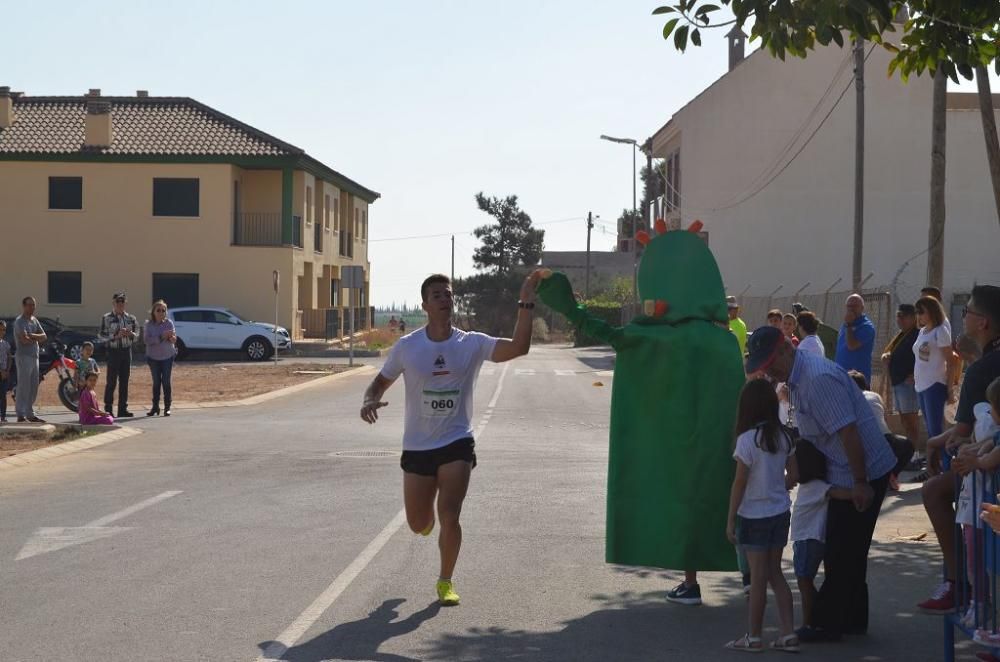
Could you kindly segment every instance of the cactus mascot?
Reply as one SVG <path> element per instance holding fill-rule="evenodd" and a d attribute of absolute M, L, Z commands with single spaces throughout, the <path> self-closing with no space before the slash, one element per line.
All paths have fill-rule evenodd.
<path fill-rule="evenodd" d="M 563 273 L 545 272 L 537 293 L 545 304 L 568 318 L 579 331 L 610 344 L 617 353 L 611 407 L 609 466 L 606 525 L 606 562 L 680 570 L 729 571 L 737 568 L 736 553 L 726 537 L 728 503 L 734 468 L 732 453 L 737 402 L 745 377 L 737 340 L 730 332 L 723 283 L 716 261 L 704 241 L 696 234 L 702 225 L 697 220 L 688 231 L 667 231 L 663 220 L 657 220 L 655 238 L 641 231 L 636 237 L 645 247 L 638 273 L 638 288 L 645 312 L 623 327 L 615 327 L 588 315 L 586 307 L 577 303 L 568 280 Z"/>

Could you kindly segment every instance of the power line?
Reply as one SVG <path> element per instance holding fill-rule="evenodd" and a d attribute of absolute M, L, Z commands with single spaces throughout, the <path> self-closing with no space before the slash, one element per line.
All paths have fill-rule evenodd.
<path fill-rule="evenodd" d="M 393 241 L 449 237 L 453 235 L 473 235 L 475 231 L 455 231 L 432 234 L 404 236 L 373 239 L 368 239 L 369 243 Z M 585 220 L 583 216 L 572 217 L 536 223 L 532 223 L 533 226 L 544 226 L 574 221 Z"/>

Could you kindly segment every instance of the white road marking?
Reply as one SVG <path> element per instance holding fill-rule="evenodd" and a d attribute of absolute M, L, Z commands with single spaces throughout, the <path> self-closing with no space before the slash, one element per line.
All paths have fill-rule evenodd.
<path fill-rule="evenodd" d="M 502 390 L 504 379 L 508 372 L 510 363 L 505 363 L 493 395 L 488 405 L 487 404 L 488 409 L 493 409 L 496 405 Z"/>
<path fill-rule="evenodd" d="M 516 369 L 515 371 L 515 375 L 534 375 L 536 374 L 534 369 Z"/>
<path fill-rule="evenodd" d="M 271 643 L 255 661 L 260 662 L 280 660 L 288 649 L 295 645 L 299 640 L 333 604 L 360 573 L 364 570 L 396 532 L 401 528 L 406 521 L 405 509 L 401 509 L 383 529 L 333 582 Z M 500 395 L 509 367 L 509 363 L 505 363 L 487 410 L 474 434 L 477 440 L 481 437 Z"/>
<path fill-rule="evenodd" d="M 42 527 L 35 531 L 14 559 L 21 560 L 42 554 L 108 537 L 128 530 L 132 527 L 112 527 L 106 526 L 148 507 L 182 493 L 181 491 L 168 491 L 124 509 L 100 518 L 79 527 Z"/>
<path fill-rule="evenodd" d="M 257 659 L 257 662 L 263 662 L 269 660 L 280 660 L 288 649 L 295 644 L 336 600 L 351 583 L 367 566 L 406 520 L 405 510 L 400 510 L 396 515 L 336 579 L 299 615 Z"/>
<path fill-rule="evenodd" d="M 557 376 L 574 376 L 578 373 L 574 370 L 557 369 L 554 371 Z"/>

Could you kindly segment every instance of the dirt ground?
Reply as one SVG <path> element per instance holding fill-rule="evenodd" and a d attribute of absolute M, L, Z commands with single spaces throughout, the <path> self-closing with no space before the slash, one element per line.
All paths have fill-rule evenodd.
<path fill-rule="evenodd" d="M 348 365 L 333 363 L 273 363 L 219 364 L 187 363 L 182 361 L 174 364 L 172 379 L 174 405 L 195 402 L 212 402 L 237 400 L 268 392 L 348 370 Z M 152 402 L 151 374 L 147 366 L 140 364 L 133 364 L 129 385 L 129 407 L 135 412 Z M 55 380 L 50 378 L 40 383 L 37 407 L 61 407 L 57 394 Z M 100 365 L 102 371 L 97 386 L 98 400 L 102 401 L 105 382 L 105 367 Z M 14 403 L 10 400 L 7 407 L 12 408 Z"/>
<path fill-rule="evenodd" d="M 0 458 L 9 457 L 9 456 L 68 441 L 77 440 L 95 433 L 92 431 L 82 431 L 78 429 L 68 428 L 62 429 L 50 440 L 26 439 L 7 439 L 0 436 Z"/>

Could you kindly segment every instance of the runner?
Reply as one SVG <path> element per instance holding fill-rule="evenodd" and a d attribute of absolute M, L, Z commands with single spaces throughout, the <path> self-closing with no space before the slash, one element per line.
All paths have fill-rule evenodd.
<path fill-rule="evenodd" d="M 525 279 L 521 289 L 518 314 L 512 339 L 501 339 L 475 332 L 465 332 L 452 326 L 453 301 L 450 279 L 441 274 L 429 276 L 421 285 L 422 307 L 427 315 L 427 324 L 401 339 L 393 346 L 381 371 L 365 392 L 361 418 L 371 425 L 378 420 L 378 409 L 387 405 L 381 398 L 400 375 L 404 375 L 406 393 L 402 459 L 404 500 L 408 524 L 413 532 L 429 536 L 435 525 L 434 503 L 437 497 L 437 517 L 440 522 L 439 546 L 441 559 L 440 574 L 436 589 L 440 604 L 448 606 L 459 604 L 459 597 L 453 587 L 452 578 L 462 540 L 459 518 L 472 470 L 476 465 L 472 423 L 474 385 L 483 361 L 504 362 L 527 354 L 530 348 L 535 291 L 542 274 L 537 269 Z"/>

